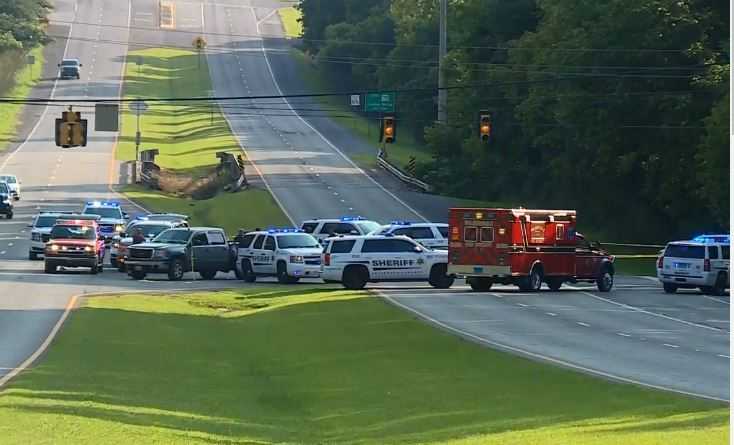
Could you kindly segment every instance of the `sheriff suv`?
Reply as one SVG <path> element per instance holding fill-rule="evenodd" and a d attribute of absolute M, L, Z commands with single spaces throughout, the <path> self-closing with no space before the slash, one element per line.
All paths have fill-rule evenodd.
<path fill-rule="evenodd" d="M 99 221 L 99 230 L 106 243 L 110 243 L 114 237 L 118 235 L 124 231 L 128 215 L 122 209 L 119 202 L 109 201 L 95 201 L 91 202 L 87 202 L 81 214 L 90 215 L 99 215 L 101 219 Z"/>
<path fill-rule="evenodd" d="M 13 215 L 13 211 L 14 207 L 11 195 L 11 191 L 8 185 L 4 182 L 0 182 L 0 214 L 5 215 L 6 219 L 12 219 Z"/>
<path fill-rule="evenodd" d="M 322 256 L 321 278 L 328 282 L 341 282 L 346 289 L 362 289 L 369 282 L 406 281 L 428 281 L 434 288 L 445 289 L 450 288 L 454 281 L 454 276 L 447 273 L 448 251 L 428 249 L 412 239 L 404 236 L 372 235 L 374 236 L 348 236 L 329 238 Z"/>
<path fill-rule="evenodd" d="M 366 235 L 377 230 L 381 227 L 377 222 L 369 220 L 360 216 L 346 216 L 339 218 L 305 220 L 300 227 L 304 232 L 312 235 L 322 243 L 328 237 L 339 235 Z"/>
<path fill-rule="evenodd" d="M 729 235 L 702 235 L 688 241 L 669 242 L 657 262 L 657 275 L 666 293 L 673 293 L 682 288 L 699 288 L 705 293 L 713 295 L 723 295 L 729 287 L 729 269 L 730 239 Z"/>
<path fill-rule="evenodd" d="M 93 220 L 82 220 L 78 219 L 66 220 L 58 219 L 50 233 L 50 239 L 46 246 L 44 254 L 44 273 L 56 273 L 59 266 L 68 267 L 88 267 L 93 275 L 103 270 L 103 261 L 105 254 L 105 248 L 104 241 L 99 237 L 97 223 Z"/>
<path fill-rule="evenodd" d="M 256 231 L 247 233 L 239 239 L 238 248 L 238 264 L 243 280 L 247 282 L 254 282 L 258 276 L 275 276 L 279 282 L 285 284 L 298 282 L 300 278 L 319 278 L 321 270 L 320 268 L 322 248 L 317 239 L 299 229 L 270 229 L 265 231 Z"/>
<path fill-rule="evenodd" d="M 384 226 L 370 234 L 377 235 L 403 235 L 413 239 L 425 246 L 432 249 L 439 249 L 448 250 L 448 224 L 442 223 L 433 223 L 427 222 L 423 223 L 404 221 L 394 221 L 389 225 Z"/>

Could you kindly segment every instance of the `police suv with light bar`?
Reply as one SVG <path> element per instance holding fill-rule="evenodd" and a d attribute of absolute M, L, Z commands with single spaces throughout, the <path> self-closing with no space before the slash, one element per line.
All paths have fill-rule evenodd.
<path fill-rule="evenodd" d="M 87 202 L 81 214 L 88 214 L 99 215 L 101 218 L 99 222 L 99 230 L 106 243 L 110 243 L 114 237 L 124 231 L 128 215 L 122 211 L 119 202 L 111 201 L 96 201 L 92 202 Z"/>
<path fill-rule="evenodd" d="M 678 289 L 689 288 L 699 288 L 705 293 L 713 295 L 723 295 L 729 287 L 729 273 L 730 239 L 729 235 L 700 235 L 688 241 L 677 241 L 668 243 L 662 255 L 657 260 L 657 275 L 666 293 L 675 293 Z"/>
<path fill-rule="evenodd" d="M 304 221 L 301 225 L 301 229 L 305 232 L 310 234 L 322 242 L 328 237 L 338 235 L 366 235 L 377 230 L 381 227 L 379 223 L 372 221 L 360 216 L 346 216 L 339 218 L 313 219 Z"/>
<path fill-rule="evenodd" d="M 275 276 L 281 284 L 294 283 L 301 278 L 319 278 L 320 271 L 322 247 L 316 238 L 300 229 L 272 229 L 249 232 L 239 238 L 237 265 L 245 282 L 254 282 L 258 276 Z"/>
<path fill-rule="evenodd" d="M 59 218 L 69 218 L 73 212 L 41 212 L 33 218 L 33 222 L 28 225 L 31 230 L 30 236 L 29 255 L 29 260 L 37 260 L 39 255 L 43 255 L 45 250 L 46 244 L 50 239 L 50 234 L 53 227 Z"/>
<path fill-rule="evenodd" d="M 392 221 L 390 225 L 386 225 L 371 233 L 373 235 L 404 235 L 417 241 L 423 245 L 432 249 L 439 249 L 448 250 L 448 233 L 449 231 L 448 224 L 442 223 L 431 223 L 427 222 L 423 223 L 404 221 Z"/>

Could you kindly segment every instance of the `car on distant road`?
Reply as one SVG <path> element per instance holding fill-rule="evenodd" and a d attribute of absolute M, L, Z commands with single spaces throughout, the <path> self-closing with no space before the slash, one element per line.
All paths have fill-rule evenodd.
<path fill-rule="evenodd" d="M 101 219 L 99 221 L 99 230 L 106 243 L 111 243 L 112 239 L 124 231 L 127 222 L 128 216 L 122 209 L 119 202 L 111 201 L 94 201 L 87 202 L 81 214 L 90 215 L 99 215 Z"/>
<path fill-rule="evenodd" d="M 8 219 L 12 219 L 14 210 L 13 201 L 10 189 L 5 182 L 0 182 L 0 214 L 4 215 Z"/>
<path fill-rule="evenodd" d="M 165 230 L 150 242 L 130 246 L 128 250 L 126 265 L 128 273 L 133 279 L 140 280 L 145 278 L 149 273 L 162 273 L 167 274 L 170 280 L 181 280 L 186 272 L 191 271 L 198 272 L 201 277 L 207 280 L 214 279 L 219 271 L 225 272 L 236 271 L 235 263 L 236 255 L 234 248 L 227 240 L 225 232 L 221 228 L 199 227 L 192 228 L 177 228 Z"/>
<path fill-rule="evenodd" d="M 431 286 L 441 289 L 452 287 L 455 277 L 447 272 L 448 254 L 446 250 L 432 250 L 405 236 L 379 235 L 369 235 L 367 236 L 340 236 L 327 239 L 322 257 L 321 277 L 326 282 L 341 282 L 345 288 L 356 290 L 364 288 L 368 282 L 407 282 L 428 281 Z"/>
<path fill-rule="evenodd" d="M 9 189 L 11 194 L 16 201 L 20 199 L 21 190 L 20 183 L 19 179 L 14 175 L 4 174 L 0 176 L 0 182 L 6 183 Z"/>
<path fill-rule="evenodd" d="M 300 278 L 318 278 L 320 274 L 322 246 L 316 238 L 300 229 L 285 228 L 248 232 L 238 240 L 238 249 L 237 264 L 244 282 L 254 282 L 258 276 L 275 276 L 279 283 L 286 284 L 298 282 Z"/>
<path fill-rule="evenodd" d="M 310 234 L 323 243 L 326 238 L 337 235 L 366 235 L 379 229 L 382 226 L 378 223 L 360 216 L 346 216 L 339 218 L 311 219 L 303 222 L 300 228 L 306 233 Z"/>
<path fill-rule="evenodd" d="M 73 58 L 65 58 L 57 65 L 59 68 L 59 79 L 80 79 L 80 69 L 83 65 L 80 63 L 79 59 Z"/>
<path fill-rule="evenodd" d="M 126 230 L 118 236 L 114 237 L 110 248 L 110 263 L 112 267 L 116 267 L 121 272 L 125 271 L 125 262 L 127 258 L 127 250 L 131 245 L 135 245 L 133 237 L 136 231 L 140 230 L 147 243 L 152 240 L 162 232 L 170 228 L 181 227 L 180 222 L 166 221 L 140 220 L 134 220 L 128 226 Z"/>
<path fill-rule="evenodd" d="M 50 238 L 45 248 L 44 257 L 44 273 L 56 273 L 59 267 L 88 267 L 93 275 L 103 271 L 103 262 L 105 255 L 105 242 L 99 234 L 96 221 L 79 219 L 58 219 L 50 232 Z"/>
<path fill-rule="evenodd" d="M 404 235 L 417 241 L 421 244 L 432 249 L 439 249 L 448 250 L 448 224 L 441 223 L 398 221 L 394 221 L 369 234 L 376 235 Z"/>
<path fill-rule="evenodd" d="M 53 227 L 59 218 L 68 218 L 73 212 L 47 212 L 43 211 L 36 215 L 28 226 L 30 231 L 29 260 L 37 260 L 39 255 L 43 255 L 45 250 L 46 244 L 50 239 L 50 234 Z"/>
<path fill-rule="evenodd" d="M 666 293 L 674 293 L 679 289 L 698 288 L 704 293 L 714 295 L 724 295 L 730 284 L 730 235 L 701 235 L 690 240 L 669 242 L 657 262 L 657 275 Z"/>

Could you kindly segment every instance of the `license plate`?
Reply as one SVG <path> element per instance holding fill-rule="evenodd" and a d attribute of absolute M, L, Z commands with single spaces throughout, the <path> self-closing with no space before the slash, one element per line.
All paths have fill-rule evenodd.
<path fill-rule="evenodd" d="M 142 271 L 143 269 L 143 267 L 139 265 L 135 265 L 137 266 L 134 266 L 134 270 L 137 271 Z"/>
<path fill-rule="evenodd" d="M 688 263 L 676 263 L 673 265 L 677 268 L 682 269 L 686 269 L 690 268 L 690 264 Z"/>

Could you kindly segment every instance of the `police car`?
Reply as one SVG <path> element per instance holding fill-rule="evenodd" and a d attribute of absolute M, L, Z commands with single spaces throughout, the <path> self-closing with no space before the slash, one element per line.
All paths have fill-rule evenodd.
<path fill-rule="evenodd" d="M 299 229 L 268 229 L 270 230 L 248 232 L 239 238 L 237 267 L 242 273 L 243 280 L 247 282 L 254 282 L 258 276 L 275 276 L 281 284 L 294 283 L 301 278 L 319 278 L 321 270 L 320 268 L 322 248 L 317 239 Z"/>
<path fill-rule="evenodd" d="M 14 200 L 20 200 L 21 189 L 21 185 L 19 179 L 14 175 L 9 174 L 0 175 L 0 182 L 4 182 L 8 187 L 12 196 L 13 196 Z"/>
<path fill-rule="evenodd" d="M 68 217 L 73 213 L 69 212 L 41 212 L 34 217 L 32 222 L 27 226 L 31 229 L 30 234 L 29 260 L 37 260 L 39 255 L 43 255 L 46 244 L 49 240 L 51 231 L 57 220 L 62 217 Z"/>
<path fill-rule="evenodd" d="M 446 289 L 452 286 L 455 276 L 447 274 L 448 252 L 443 250 L 432 250 L 405 236 L 379 235 L 368 236 L 348 236 L 329 238 L 322 256 L 321 278 L 328 282 L 340 282 L 348 289 L 362 289 L 369 282 L 398 281 L 427 281 L 435 288 Z"/>
<path fill-rule="evenodd" d="M 668 243 L 662 255 L 657 260 L 657 275 L 666 293 L 675 293 L 678 289 L 687 288 L 699 288 L 705 293 L 715 295 L 723 295 L 729 286 L 729 269 L 730 239 L 729 235 L 703 235 L 687 241 L 677 241 Z"/>
<path fill-rule="evenodd" d="M 104 239 L 106 243 L 111 242 L 114 237 L 124 231 L 128 215 L 122 211 L 119 202 L 109 201 L 95 201 L 93 202 L 87 202 L 82 212 L 84 214 L 99 215 L 101 219 L 98 221 L 100 234 Z"/>
<path fill-rule="evenodd" d="M 312 235 L 322 243 L 326 238 L 337 235 L 366 235 L 377 230 L 382 226 L 378 222 L 372 221 L 360 216 L 345 216 L 340 218 L 314 219 L 304 221 L 300 226 L 303 231 Z"/>
<path fill-rule="evenodd" d="M 376 231 L 371 233 L 373 235 L 404 235 L 417 241 L 421 244 L 432 249 L 437 249 L 448 250 L 448 224 L 442 223 L 425 223 L 402 221 L 394 221 L 389 225 L 383 226 Z"/>

